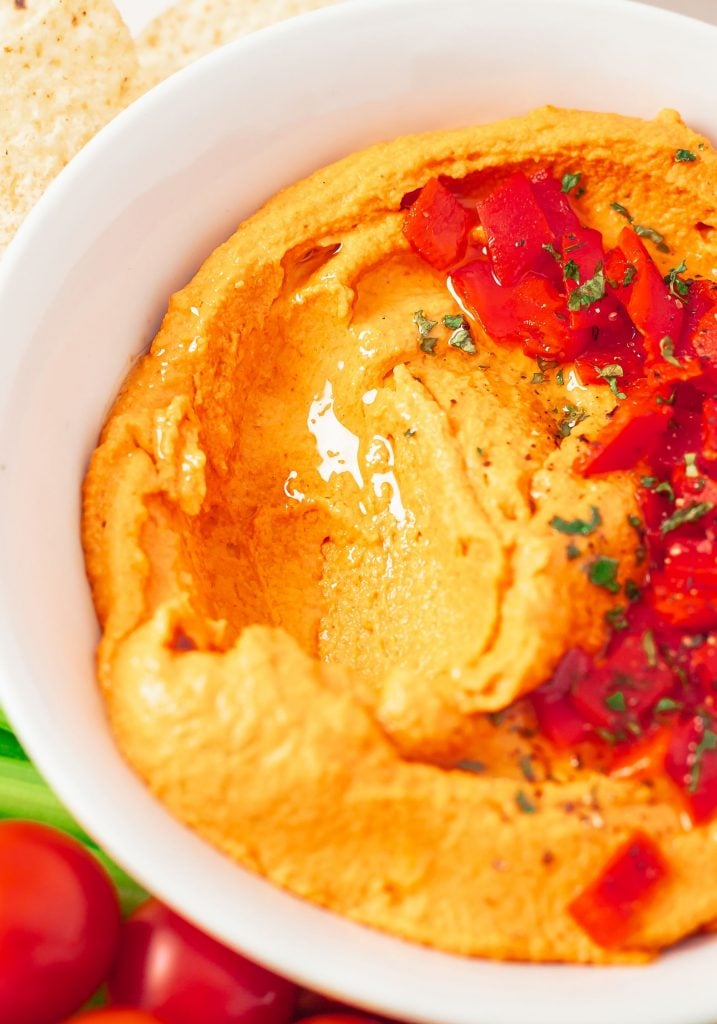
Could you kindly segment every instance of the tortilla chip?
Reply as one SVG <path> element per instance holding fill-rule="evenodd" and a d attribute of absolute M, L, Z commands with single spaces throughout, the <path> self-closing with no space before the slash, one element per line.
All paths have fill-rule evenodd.
<path fill-rule="evenodd" d="M 0 95 L 2 99 L 0 137 L 0 255 L 35 202 L 66 163 L 106 123 L 129 103 L 136 91 L 137 64 L 130 34 L 110 0 L 25 0 L 24 8 L 6 0 L 0 7 L 0 34 L 4 42 L 0 52 Z"/>
<path fill-rule="evenodd" d="M 174 6 L 154 20 L 139 37 L 137 46 L 144 87 L 149 88 L 179 69 L 216 48 L 241 36 L 302 13 L 327 6 L 340 0 L 180 0 Z"/>

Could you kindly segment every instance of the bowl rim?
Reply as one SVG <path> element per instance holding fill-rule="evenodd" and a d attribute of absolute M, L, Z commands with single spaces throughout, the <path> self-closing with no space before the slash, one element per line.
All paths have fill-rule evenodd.
<path fill-rule="evenodd" d="M 247 952 L 250 957 L 310 987 L 383 1014 L 429 1024 L 474 1024 L 474 1004 L 459 1013 L 454 1006 L 446 1016 L 440 1005 L 439 992 L 432 992 L 433 1002 L 425 1002 L 426 988 L 418 977 L 401 991 L 390 987 L 391 967 L 369 979 L 358 976 L 351 958 L 335 963 L 327 976 L 320 953 L 315 951 L 309 960 L 301 944 L 283 943 L 279 954 L 270 932 L 228 938 L 225 924 L 215 915 L 209 921 L 202 912 L 200 892 L 187 892 L 185 879 L 148 873 L 146 861 L 135 855 L 133 841 L 124 838 L 107 813 L 100 814 L 85 793 L 81 773 L 67 770 L 65 751 L 56 743 L 51 724 L 39 706 L 23 698 L 21 689 L 11 685 L 12 674 L 7 665 L 8 637 L 4 622 L 0 622 L 0 700 L 31 757 L 81 824 L 119 864 L 162 899 L 211 934 Z M 14 284 L 37 245 L 41 245 L 45 222 L 100 158 L 157 116 L 176 95 L 188 94 L 209 69 L 227 67 L 250 51 L 273 50 L 323 26 L 341 26 L 352 18 L 364 19 L 390 8 L 442 8 L 461 5 L 462 0 L 348 0 L 340 4 L 316 10 L 241 38 L 187 66 L 136 101 L 104 127 L 64 169 L 30 213 L 0 263 L 0 300 L 12 296 Z M 566 1005 L 525 1006 L 535 1024 L 549 1024 L 594 1019 L 571 1002 L 579 997 L 580 979 L 603 969 L 566 965 L 487 963 L 507 984 L 541 971 L 553 987 L 567 978 Z M 675 987 L 675 1003 L 642 1005 L 635 994 L 630 997 L 630 1017 L 612 1018 L 642 1024 L 707 1024 L 717 1013 L 717 995 L 710 998 L 708 987 L 688 1008 Z M 717 42 L 717 27 L 675 12 L 628 0 L 581 0 L 582 13 L 610 10 L 638 26 L 652 22 L 667 33 L 679 23 L 690 22 Z M 365 944 L 377 946 L 379 954 L 400 959 L 402 946 L 414 952 L 421 948 L 343 921 L 355 949 L 365 954 Z M 575 0 L 503 0 L 504 10 L 548 9 L 563 10 L 575 17 Z M 654 968 L 609 968 L 612 978 L 640 977 L 636 990 L 642 999 L 654 981 Z M 509 999 L 505 1012 L 495 1005 L 477 1006 L 484 1024 L 513 1024 L 515 1005 Z M 423 955 L 446 962 L 447 978 L 452 966 L 470 963 L 479 986 L 480 962 L 424 948 Z M 669 954 L 661 963 L 678 962 L 708 944 L 697 942 L 694 947 Z M 282 904 L 297 898 L 280 892 Z M 676 987 L 679 983 L 679 972 L 673 971 Z M 4 400 L 0 390 L 0 420 Z M 318 915 L 329 913 L 311 906 Z"/>

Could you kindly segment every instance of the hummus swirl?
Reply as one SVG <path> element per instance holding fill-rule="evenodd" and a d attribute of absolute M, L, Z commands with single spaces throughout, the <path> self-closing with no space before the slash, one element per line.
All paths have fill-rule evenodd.
<path fill-rule="evenodd" d="M 567 537 L 549 525 L 555 516 L 602 514 L 583 551 L 620 561 L 620 574 L 640 582 L 634 477 L 628 472 L 583 479 L 572 464 L 614 410 L 616 398 L 607 387 L 584 387 L 575 376 L 534 384 L 535 364 L 519 350 L 476 337 L 476 355 L 443 346 L 437 355 L 420 348 L 415 315 L 421 310 L 444 339 L 443 315 L 461 313 L 439 275 L 412 253 L 402 233 L 402 199 L 434 175 L 466 180 L 478 198 L 514 170 L 584 171 L 590 187 L 578 204 L 581 218 L 613 244 L 622 225 L 609 203 L 623 200 L 667 235 L 675 252 L 689 254 L 690 271 L 708 276 L 715 265 L 715 161 L 710 148 L 689 179 L 666 180 L 664 154 L 704 144 L 669 111 L 652 122 L 547 108 L 501 124 L 401 139 L 345 159 L 276 196 L 208 259 L 191 283 L 174 297 L 154 344 L 123 386 L 92 460 L 84 491 L 84 547 L 102 633 L 99 674 L 117 743 L 149 787 L 179 818 L 241 863 L 305 898 L 362 922 L 447 950 L 494 957 L 591 962 L 640 960 L 717 917 L 717 893 L 698 881 L 717 869 L 717 849 L 707 826 L 686 830 L 680 809 L 653 780 L 617 780 L 554 751 L 537 735 L 524 696 L 547 680 L 570 646 L 596 652 L 605 642 L 612 595 L 591 583 L 584 558 L 566 559 Z M 565 910 L 576 890 L 635 827 L 657 839 L 675 867 L 675 877 L 652 903 L 627 949 L 601 950 Z M 537 799 L 528 812 L 516 798 L 520 759 L 528 752 L 539 766 Z"/>

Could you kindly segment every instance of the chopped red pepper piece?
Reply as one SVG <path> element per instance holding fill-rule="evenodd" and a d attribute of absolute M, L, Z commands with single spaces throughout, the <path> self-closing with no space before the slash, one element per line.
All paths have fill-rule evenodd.
<path fill-rule="evenodd" d="M 697 683 L 704 694 L 714 696 L 717 689 L 717 636 L 710 634 L 704 641 L 690 651 L 689 662 L 690 678 Z"/>
<path fill-rule="evenodd" d="M 669 875 L 669 867 L 659 848 L 649 836 L 641 832 L 636 832 L 617 851 L 597 878 L 584 889 L 568 908 L 572 917 L 597 945 L 611 949 L 623 944 L 634 930 L 646 903 L 658 887 Z"/>
<path fill-rule="evenodd" d="M 579 228 L 580 224 L 577 216 L 570 205 L 567 195 L 562 190 L 561 185 L 545 168 L 529 178 L 535 198 L 543 213 L 556 239 L 559 239 L 570 232 Z"/>
<path fill-rule="evenodd" d="M 574 686 L 590 671 L 592 662 L 589 656 L 579 648 L 573 648 L 566 653 L 559 664 L 552 679 L 532 693 L 531 699 L 541 730 L 548 739 L 560 748 L 569 748 L 587 736 L 589 727 L 583 716 L 575 709 L 570 700 L 570 694 Z"/>
<path fill-rule="evenodd" d="M 430 179 L 406 213 L 402 231 L 412 247 L 427 262 L 436 269 L 443 270 L 454 264 L 464 255 L 472 222 L 471 215 L 451 192 L 437 179 Z"/>
<path fill-rule="evenodd" d="M 691 537 L 684 540 L 676 540 L 670 545 L 663 567 L 652 573 L 650 596 L 653 608 L 670 624 L 689 631 L 717 628 L 717 550 L 713 539 Z"/>
<path fill-rule="evenodd" d="M 476 260 L 461 267 L 451 277 L 452 286 L 462 302 L 477 318 L 488 335 L 499 341 L 523 342 L 527 353 L 560 359 L 569 359 L 574 355 L 575 337 L 569 327 L 564 299 L 547 279 L 536 275 L 526 277 L 516 285 L 502 285 L 498 283 L 487 260 Z"/>
<path fill-rule="evenodd" d="M 690 285 L 682 331 L 677 348 L 677 352 L 680 362 L 694 354 L 699 359 L 702 370 L 713 382 L 717 381 L 717 284 L 701 278 Z"/>
<path fill-rule="evenodd" d="M 619 245 L 626 258 L 636 269 L 636 275 L 626 302 L 626 307 L 633 322 L 644 337 L 649 360 L 660 361 L 664 356 L 664 339 L 668 338 L 676 349 L 681 333 L 684 314 L 684 304 L 671 293 L 660 272 L 641 240 L 631 227 L 625 227 L 620 234 Z"/>
<path fill-rule="evenodd" d="M 608 425 L 604 428 L 597 441 L 592 443 L 589 450 L 575 460 L 575 470 L 585 476 L 607 472 L 631 469 L 655 449 L 667 429 L 672 413 L 671 406 L 657 404 L 657 395 L 653 389 L 636 387 L 626 399 L 620 403 Z"/>
<path fill-rule="evenodd" d="M 523 173 L 516 172 L 489 194 L 477 207 L 478 216 L 486 232 L 488 251 L 497 280 L 503 285 L 513 285 L 522 279 L 526 273 L 545 263 L 546 259 L 551 259 L 542 246 L 554 243 L 555 239 L 548 222 L 536 198 L 530 183 Z"/>
<path fill-rule="evenodd" d="M 710 461 L 717 460 L 717 397 L 707 397 L 704 401 L 702 412 L 702 454 L 704 458 Z"/>
<path fill-rule="evenodd" d="M 653 730 L 628 745 L 622 745 L 616 748 L 614 757 L 610 769 L 610 774 L 616 778 L 627 779 L 651 778 L 662 772 L 667 752 L 671 739 L 671 728 L 662 727 Z"/>
<path fill-rule="evenodd" d="M 717 810 L 717 733 L 712 715 L 702 711 L 689 720 L 681 723 L 674 730 L 665 763 L 666 771 L 681 790 L 694 822 L 699 823 L 709 820 Z"/>

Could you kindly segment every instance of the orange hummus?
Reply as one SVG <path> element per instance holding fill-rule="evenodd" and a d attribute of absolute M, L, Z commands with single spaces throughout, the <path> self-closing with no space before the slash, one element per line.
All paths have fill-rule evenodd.
<path fill-rule="evenodd" d="M 583 385 L 576 375 L 534 386 L 535 363 L 518 350 L 477 336 L 477 355 L 444 346 L 443 314 L 460 313 L 441 275 L 419 260 L 403 237 L 401 200 L 432 176 L 470 177 L 478 196 L 514 170 L 582 171 L 590 187 L 576 203 L 581 219 L 613 245 L 623 223 L 609 207 L 616 198 L 662 230 L 693 271 L 707 277 L 715 266 L 715 158 L 707 144 L 667 111 L 652 122 L 548 108 L 499 124 L 401 139 L 352 156 L 279 194 L 213 253 L 191 283 L 172 299 L 159 334 L 122 389 L 93 458 L 84 489 L 84 548 L 102 633 L 99 674 L 114 735 L 129 763 L 176 816 L 221 850 L 281 887 L 357 921 L 445 950 L 500 959 L 636 962 L 717 919 L 717 887 L 703 884 L 717 873 L 717 824 L 691 827 L 679 805 L 655 780 L 615 777 L 549 746 L 538 734 L 525 695 L 549 679 L 568 647 L 595 652 L 605 643 L 611 594 L 591 584 L 582 561 L 565 559 L 566 539 L 548 524 L 567 507 L 586 518 L 598 506 L 603 519 L 585 548 L 617 560 L 638 581 L 635 486 L 630 472 L 583 478 L 572 469 L 576 455 L 597 435 L 617 403 L 609 388 Z M 673 871 L 623 949 L 602 949 L 578 926 L 566 907 L 635 828 L 657 840 Z M 665 153 L 702 146 L 705 155 L 689 177 L 665 165 Z M 419 309 L 439 323 L 436 355 L 420 350 L 415 319 Z M 562 429 L 573 408 L 580 410 L 579 429 Z"/>

